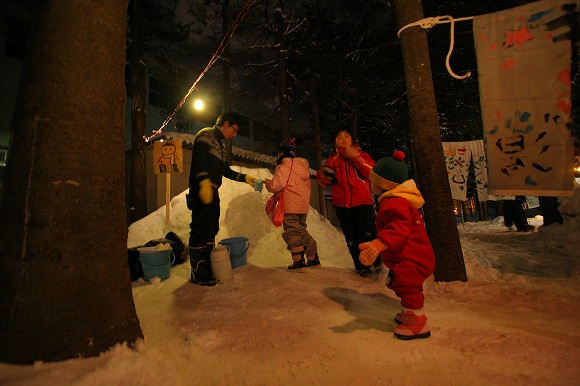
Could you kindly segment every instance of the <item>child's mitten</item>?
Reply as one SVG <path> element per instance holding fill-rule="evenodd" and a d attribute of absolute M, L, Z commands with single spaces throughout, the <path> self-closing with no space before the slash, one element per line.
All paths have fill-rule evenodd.
<path fill-rule="evenodd" d="M 388 249 L 387 245 L 381 238 L 377 238 L 372 241 L 359 244 L 359 248 L 361 252 L 359 256 L 359 259 L 362 264 L 366 266 L 370 266 L 374 262 L 381 251 Z"/>
<path fill-rule="evenodd" d="M 329 167 L 325 166 L 318 170 L 316 177 L 317 181 L 320 185 L 327 187 L 337 182 L 334 170 Z"/>

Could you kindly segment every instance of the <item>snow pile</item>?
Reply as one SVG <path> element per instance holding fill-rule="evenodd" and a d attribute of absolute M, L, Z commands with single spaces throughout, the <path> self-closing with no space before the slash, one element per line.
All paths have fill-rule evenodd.
<path fill-rule="evenodd" d="M 224 178 L 220 191 L 221 214 L 220 219 L 220 230 L 216 238 L 216 243 L 226 238 L 244 236 L 250 240 L 250 247 L 247 253 L 248 262 L 261 267 L 274 267 L 287 265 L 291 257 L 281 236 L 283 227 L 276 228 L 270 222 L 265 213 L 265 203 L 272 194 L 264 190 L 260 193 L 245 183 L 235 182 Z M 186 205 L 187 190 L 172 198 L 170 205 L 170 225 L 165 225 L 165 205 L 146 218 L 129 226 L 128 248 L 142 245 L 153 239 L 163 237 L 170 231 L 175 232 L 187 245 L 189 237 L 191 214 Z M 337 229 L 315 209 L 311 208 L 308 217 L 308 230 L 318 243 L 321 257 L 323 256 L 327 267 L 351 267 L 353 263 L 341 231 Z M 233 166 L 234 170 L 250 174 L 259 179 L 272 178 L 272 173 L 266 168 L 251 169 Z"/>

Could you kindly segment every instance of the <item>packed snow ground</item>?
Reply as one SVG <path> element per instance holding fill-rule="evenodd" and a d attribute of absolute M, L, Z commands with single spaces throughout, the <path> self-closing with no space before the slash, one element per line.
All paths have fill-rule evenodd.
<path fill-rule="evenodd" d="M 281 237 L 281 229 L 272 227 L 264 213 L 264 204 L 270 194 L 254 192 L 248 185 L 225 180 L 220 192 L 222 208 L 221 229 L 216 241 L 242 235 L 249 238 L 248 265 L 234 269 L 234 280 L 211 288 L 189 284 L 189 263 L 175 266 L 167 280 L 153 284 L 140 280 L 133 283 L 134 300 L 145 338 L 134 351 L 120 344 L 99 357 L 21 366 L 0 363 L 0 385 L 237 385 L 491 385 L 574 385 L 580 378 L 580 334 L 578 330 L 580 314 L 579 234 L 580 230 L 580 185 L 575 184 L 575 197 L 561 202 L 566 223 L 543 227 L 541 215 L 529 221 L 540 229 L 534 233 L 508 233 L 500 218 L 487 222 L 458 224 L 468 277 L 468 282 L 435 282 L 432 278 L 425 283 L 426 309 L 432 336 L 426 340 L 402 341 L 393 338 L 393 315 L 398 311 L 399 301 L 385 285 L 386 269 L 370 278 L 362 278 L 355 274 L 342 234 L 313 209 L 309 213 L 308 228 L 318 242 L 323 267 L 310 269 L 303 273 L 288 272 L 286 267 L 291 258 Z M 165 207 L 129 227 L 128 247 L 138 246 L 174 230 L 187 244 L 190 217 L 183 192 L 171 200 L 171 225 L 165 225 Z M 266 169 L 241 169 L 261 178 L 272 176 Z"/>

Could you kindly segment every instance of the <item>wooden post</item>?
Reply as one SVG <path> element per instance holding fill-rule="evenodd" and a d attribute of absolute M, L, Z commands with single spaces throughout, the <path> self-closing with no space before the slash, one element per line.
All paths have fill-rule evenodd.
<path fill-rule="evenodd" d="M 171 180 L 171 173 L 165 173 L 166 179 L 165 193 L 166 209 L 166 222 L 165 220 L 166 225 L 171 225 L 170 214 L 170 206 L 171 196 L 170 192 Z"/>
<path fill-rule="evenodd" d="M 465 266 L 457 227 L 453 210 L 453 203 L 444 160 L 429 54 L 426 32 L 420 26 L 411 26 L 401 32 L 400 37 L 404 66 L 411 125 L 414 159 L 417 169 L 417 178 L 418 186 L 426 201 L 424 208 L 426 226 L 436 257 L 435 281 L 467 280 Z M 396 0 L 395 5 L 399 29 L 424 18 L 422 0 Z"/>

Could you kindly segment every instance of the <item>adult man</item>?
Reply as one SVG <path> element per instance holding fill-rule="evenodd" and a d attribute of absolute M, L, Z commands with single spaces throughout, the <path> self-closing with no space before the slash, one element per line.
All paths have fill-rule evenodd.
<path fill-rule="evenodd" d="M 238 173 L 231 169 L 226 157 L 226 152 L 223 140 L 235 137 L 239 129 L 239 116 L 232 112 L 225 112 L 218 117 L 214 126 L 200 130 L 194 140 L 187 201 L 188 208 L 192 211 L 192 219 L 190 225 L 189 250 L 191 269 L 191 282 L 199 285 L 212 286 L 217 282 L 212 271 L 210 261 L 210 254 L 215 245 L 215 237 L 219 230 L 220 202 L 218 190 L 222 183 L 222 177 L 241 182 L 254 186 L 256 178 L 242 173 Z"/>

